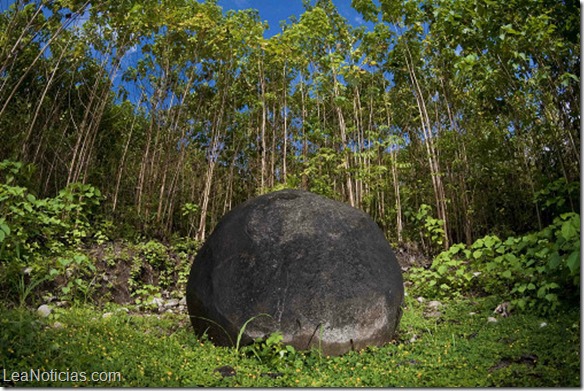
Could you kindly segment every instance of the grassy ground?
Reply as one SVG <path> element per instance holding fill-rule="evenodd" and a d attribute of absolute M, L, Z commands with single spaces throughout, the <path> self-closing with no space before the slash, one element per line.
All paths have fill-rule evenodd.
<path fill-rule="evenodd" d="M 338 357 L 323 357 L 316 351 L 305 353 L 289 351 L 279 345 L 255 345 L 257 356 L 248 348 L 239 350 L 215 347 L 209 341 L 200 341 L 194 336 L 186 315 L 164 315 L 134 314 L 112 308 L 101 310 L 88 306 L 54 310 L 48 318 L 41 318 L 28 309 L 0 310 L 0 355 L 3 385 L 30 386 L 42 385 L 61 386 L 87 385 L 102 386 L 154 386 L 165 387 L 196 386 L 243 387 L 294 386 L 442 387 L 509 386 L 580 386 L 580 308 L 547 318 L 517 314 L 498 319 L 496 323 L 487 321 L 498 302 L 491 298 L 445 303 L 438 318 L 424 317 L 425 304 L 408 297 L 397 340 L 381 348 L 372 348 Z M 35 381 L 19 381 L 32 370 L 62 372 L 61 380 Z M 120 372 L 121 379 L 110 382 L 91 381 L 91 372 Z M 81 376 L 80 371 L 88 378 L 81 382 L 67 381 L 66 377 Z M 102 317 L 104 312 L 113 312 L 111 316 Z"/>

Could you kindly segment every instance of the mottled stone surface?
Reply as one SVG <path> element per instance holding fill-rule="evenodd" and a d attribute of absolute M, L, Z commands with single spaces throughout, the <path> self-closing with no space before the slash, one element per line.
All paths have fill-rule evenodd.
<path fill-rule="evenodd" d="M 247 320 L 262 313 L 271 315 L 259 317 L 247 324 L 241 343 L 247 343 L 276 331 L 282 332 L 285 344 L 292 344 L 296 349 L 321 348 L 324 354 L 336 355 L 371 345 L 381 345 L 391 340 L 400 320 L 403 295 L 403 281 L 400 268 L 391 249 L 382 232 L 367 214 L 345 204 L 308 192 L 296 190 L 282 190 L 251 199 L 225 215 L 196 256 L 187 284 L 187 305 L 195 331 L 200 335 L 205 332 L 217 344 L 228 345 L 236 341 L 238 332 Z M 224 330 L 214 324 L 220 324 Z"/>

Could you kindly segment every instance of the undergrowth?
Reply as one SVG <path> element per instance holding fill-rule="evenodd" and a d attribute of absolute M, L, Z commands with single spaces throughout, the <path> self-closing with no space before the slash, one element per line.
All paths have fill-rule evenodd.
<path fill-rule="evenodd" d="M 114 314 L 105 317 L 93 306 L 77 306 L 70 309 L 56 309 L 45 319 L 24 308 L 1 309 L 0 363 L 8 377 L 3 385 L 32 386 L 136 386 L 181 387 L 185 386 L 250 387 L 324 386 L 329 387 L 404 387 L 571 386 L 580 386 L 580 333 L 579 310 L 564 312 L 548 318 L 519 313 L 492 323 L 487 321 L 499 299 L 490 297 L 475 300 L 445 301 L 440 318 L 425 318 L 424 313 L 425 305 L 408 296 L 399 334 L 395 341 L 385 346 L 350 352 L 340 357 L 327 357 L 316 351 L 302 352 L 287 348 L 276 335 L 269 339 L 241 349 L 217 347 L 205 339 L 196 339 L 185 314 L 144 315 L 116 311 L 114 306 L 108 309 Z M 122 379 L 111 383 L 58 381 L 40 382 L 17 382 L 9 380 L 11 375 L 32 370 L 58 371 L 119 372 Z"/>

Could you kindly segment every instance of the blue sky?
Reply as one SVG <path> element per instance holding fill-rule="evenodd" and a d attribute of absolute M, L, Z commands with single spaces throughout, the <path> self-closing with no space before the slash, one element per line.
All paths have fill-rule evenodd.
<path fill-rule="evenodd" d="M 292 15 L 299 17 L 304 11 L 302 0 L 218 0 L 218 4 L 223 8 L 224 12 L 230 9 L 235 10 L 249 9 L 250 8 L 258 10 L 262 21 L 267 21 L 270 27 L 264 36 L 269 37 L 281 32 L 280 21 L 285 20 Z M 369 27 L 369 23 L 364 22 L 360 14 L 351 7 L 351 0 L 332 0 L 341 15 L 347 19 L 349 23 L 355 26 L 365 25 Z"/>

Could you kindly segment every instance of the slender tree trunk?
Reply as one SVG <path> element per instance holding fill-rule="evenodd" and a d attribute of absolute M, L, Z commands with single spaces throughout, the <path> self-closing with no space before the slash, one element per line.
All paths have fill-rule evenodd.
<path fill-rule="evenodd" d="M 421 88 L 417 79 L 409 48 L 406 47 L 407 51 L 407 56 L 405 57 L 416 99 L 420 117 L 421 126 L 423 131 L 428 160 L 431 172 L 432 181 L 438 212 L 438 218 L 443 220 L 444 236 L 444 248 L 449 248 L 449 234 L 445 195 L 441 177 L 439 164 L 436 152 L 433 143 L 432 129 Z"/>
<path fill-rule="evenodd" d="M 118 167 L 116 178 L 116 183 L 112 201 L 112 211 L 115 212 L 117 206 L 119 193 L 122 179 L 125 167 L 126 159 L 131 141 L 133 132 L 138 116 L 134 114 L 133 119 L 122 154 Z M 137 105 L 139 107 L 144 95 L 143 92 Z"/>
<path fill-rule="evenodd" d="M 288 89 L 286 73 L 286 64 L 284 64 L 283 71 L 283 133 L 282 166 L 282 178 L 281 182 L 286 184 L 287 178 L 287 154 L 288 122 L 287 94 Z"/>
<path fill-rule="evenodd" d="M 206 236 L 206 226 L 209 203 L 209 199 L 211 191 L 212 183 L 216 162 L 219 156 L 220 152 L 222 137 L 220 133 L 226 102 L 227 88 L 225 87 L 223 91 L 219 112 L 213 122 L 213 128 L 211 131 L 211 145 L 208 154 L 208 165 L 205 179 L 201 205 L 201 211 L 198 231 L 196 237 L 201 242 L 205 240 Z"/>
<path fill-rule="evenodd" d="M 395 196 L 396 222 L 396 231 L 399 244 L 403 241 L 403 224 L 402 207 L 398 174 L 397 165 L 397 147 L 392 148 L 391 147 L 390 153 L 391 169 L 393 185 L 393 188 Z M 390 108 L 386 100 L 385 106 L 387 126 L 388 130 L 391 129 L 391 119 Z"/>
<path fill-rule="evenodd" d="M 62 50 L 46 84 L 44 89 L 38 101 L 33 117 L 31 121 L 26 135 L 23 141 L 21 152 L 21 159 L 24 161 L 28 161 L 28 152 L 29 144 L 34 128 L 47 93 L 52 83 L 63 58 L 71 41 L 70 39 Z"/>
<path fill-rule="evenodd" d="M 260 131 L 261 145 L 261 170 L 260 191 L 263 195 L 266 185 L 267 167 L 267 156 L 266 133 L 266 128 L 267 104 L 265 94 L 265 80 L 262 61 L 259 61 L 258 65 L 260 84 L 261 119 Z"/>
<path fill-rule="evenodd" d="M 334 109 L 337 115 L 341 139 L 341 152 L 343 156 L 343 168 L 348 199 L 351 206 L 355 207 L 355 195 L 351 178 L 349 171 L 350 167 L 350 157 L 347 140 L 347 129 L 343 113 L 341 108 L 334 99 Z M 334 98 L 340 97 L 340 94 L 336 72 L 333 68 L 333 88 Z"/>
<path fill-rule="evenodd" d="M 300 74 L 300 84 L 299 82 L 301 93 L 301 105 L 302 127 L 302 132 L 303 136 L 302 145 L 302 149 L 303 163 L 307 165 L 308 159 L 308 149 L 307 130 L 306 117 L 307 119 L 306 100 L 306 93 L 304 87 L 304 80 L 302 72 Z M 308 190 L 308 177 L 305 170 L 303 170 L 301 181 L 301 190 Z"/>

